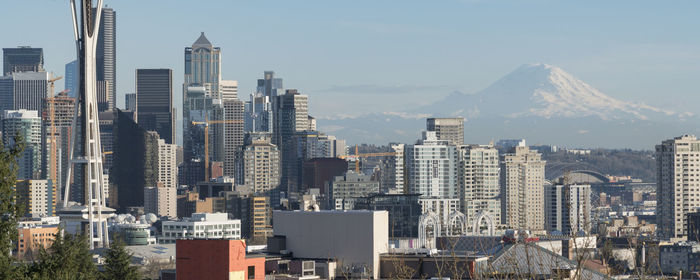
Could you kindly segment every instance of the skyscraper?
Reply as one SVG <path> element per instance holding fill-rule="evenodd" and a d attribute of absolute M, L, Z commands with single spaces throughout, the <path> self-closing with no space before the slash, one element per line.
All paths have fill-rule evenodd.
<path fill-rule="evenodd" d="M 260 93 L 250 94 L 250 101 L 245 103 L 245 122 L 244 128 L 246 132 L 263 132 L 272 134 L 274 125 L 273 122 L 273 107 L 272 100 L 269 96 L 265 96 Z"/>
<path fill-rule="evenodd" d="M 42 113 L 42 103 L 44 98 L 48 97 L 48 81 L 50 78 L 50 74 L 46 72 L 16 72 L 11 74 L 11 78 L 6 77 L 0 80 L 0 102 L 0 110 L 33 110 Z"/>
<path fill-rule="evenodd" d="M 427 131 L 432 131 L 436 132 L 436 136 L 438 140 L 444 140 L 448 141 L 449 145 L 458 146 L 464 144 L 464 118 L 427 118 Z"/>
<path fill-rule="evenodd" d="M 15 48 L 3 48 L 3 74 L 8 75 L 15 72 L 44 72 L 43 65 L 44 61 L 42 48 L 34 48 L 27 46 L 22 46 Z"/>
<path fill-rule="evenodd" d="M 102 13 L 100 23 L 100 33 L 98 37 L 96 58 L 97 68 L 97 81 L 106 81 L 110 93 L 109 100 L 104 103 L 110 106 L 104 110 L 113 110 L 116 105 L 116 97 L 117 93 L 116 88 L 116 13 L 113 8 L 105 7 L 102 9 Z"/>
<path fill-rule="evenodd" d="M 290 89 L 283 95 L 277 97 L 276 119 L 275 138 L 273 138 L 273 144 L 277 145 L 281 150 L 283 166 L 282 181 L 282 186 L 290 193 L 294 193 L 298 192 L 298 178 L 289 175 L 298 171 L 293 168 L 301 166 L 293 163 L 298 160 L 293 138 L 296 133 L 304 131 L 308 128 L 308 96 L 300 94 L 296 89 Z"/>
<path fill-rule="evenodd" d="M 168 144 L 172 144 L 174 139 L 174 125 L 172 85 L 172 69 L 136 69 L 136 93 L 138 97 L 137 110 L 137 119 L 140 126 L 149 131 L 156 131 Z"/>
<path fill-rule="evenodd" d="M 204 86 L 208 91 L 208 95 L 217 98 L 222 98 L 219 94 L 219 84 L 221 80 L 221 50 L 217 47 L 213 47 L 212 43 L 207 39 L 203 31 L 199 38 L 193 43 L 192 47 L 185 48 L 185 76 L 184 81 L 185 89 L 189 86 L 197 85 L 198 86 Z"/>
<path fill-rule="evenodd" d="M 514 148 L 514 153 L 504 154 L 500 163 L 501 177 L 500 181 L 501 191 L 501 222 L 510 228 L 536 230 L 543 230 L 545 225 L 544 212 L 544 197 L 545 161 L 541 159 L 541 155 L 537 151 L 531 150 L 526 146 L 519 146 Z"/>
<path fill-rule="evenodd" d="M 694 135 L 684 135 L 673 139 L 666 140 L 656 147 L 657 175 L 657 227 L 660 231 L 659 235 L 664 238 L 678 238 L 687 236 L 687 213 L 698 212 L 700 205 L 700 183 L 697 178 L 700 177 L 700 170 L 697 163 L 700 159 L 700 141 Z"/>
<path fill-rule="evenodd" d="M 405 144 L 400 144 L 395 143 L 389 144 L 395 155 L 382 159 L 380 165 L 381 175 L 380 182 L 382 190 L 385 193 L 397 194 L 404 193 L 405 179 L 405 173 L 404 156 Z"/>
<path fill-rule="evenodd" d="M 17 176 L 18 179 L 41 179 L 42 148 L 41 121 L 37 111 L 23 110 L 6 110 L 5 115 L 2 121 L 3 123 L 3 142 L 10 145 L 14 145 L 14 138 L 17 134 L 21 135 L 26 146 L 18 162 L 19 168 Z"/>
<path fill-rule="evenodd" d="M 52 180 L 19 180 L 15 183 L 16 201 L 22 209 L 26 217 L 43 217 L 56 215 L 58 191 Z"/>
<path fill-rule="evenodd" d="M 125 96 L 125 109 L 129 111 L 136 112 L 137 110 L 137 97 L 136 93 L 127 93 Z"/>
<path fill-rule="evenodd" d="M 221 99 L 238 99 L 238 81 L 232 80 L 221 80 L 219 86 L 219 91 L 221 94 Z"/>
<path fill-rule="evenodd" d="M 545 187 L 545 207 L 546 229 L 551 232 L 557 231 L 565 235 L 575 235 L 582 231 L 589 233 L 592 225 L 591 214 L 591 185 L 562 185 L 558 184 Z"/>
<path fill-rule="evenodd" d="M 244 131 L 243 126 L 244 102 L 234 98 L 235 99 L 223 99 L 224 116 L 223 131 L 223 150 L 224 176 L 237 177 L 237 180 L 241 180 L 242 174 L 237 174 L 236 169 L 240 170 L 242 162 L 241 155 L 240 153 L 243 145 Z"/>
<path fill-rule="evenodd" d="M 407 185 L 407 189 L 410 194 L 421 194 L 423 198 L 459 198 L 457 168 L 458 160 L 456 148 L 455 146 L 448 145 L 448 141 L 437 139 L 435 132 L 431 131 L 424 131 L 422 139 L 416 144 L 406 146 L 405 150 Z"/>
<path fill-rule="evenodd" d="M 65 85 L 64 88 L 70 92 L 68 92 L 71 97 L 75 97 L 78 95 L 77 92 L 79 85 L 78 77 L 79 78 L 78 68 L 78 64 L 77 59 L 66 64 L 65 67 L 64 81 Z"/>
<path fill-rule="evenodd" d="M 283 80 L 280 78 L 275 78 L 274 75 L 275 75 L 274 71 L 264 71 L 264 79 L 258 79 L 257 84 L 257 93 L 261 93 L 264 96 L 272 97 L 282 95 L 284 94 L 283 84 Z"/>
<path fill-rule="evenodd" d="M 499 179 L 499 157 L 498 150 L 492 146 L 476 145 L 465 145 L 459 147 L 459 188 L 461 209 L 462 213 L 466 215 L 468 227 L 472 224 L 473 219 L 481 212 L 490 216 L 495 223 L 500 223 L 501 217 L 501 209 Z"/>

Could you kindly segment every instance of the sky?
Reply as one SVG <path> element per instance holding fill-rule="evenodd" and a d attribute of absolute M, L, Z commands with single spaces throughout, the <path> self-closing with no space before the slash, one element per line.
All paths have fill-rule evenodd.
<path fill-rule="evenodd" d="M 175 104 L 181 114 L 181 105 L 184 51 L 203 31 L 214 45 L 222 48 L 222 79 L 239 80 L 239 96 L 245 101 L 264 71 L 273 70 L 283 79 L 285 88 L 295 88 L 308 95 L 311 114 L 318 118 L 321 126 L 324 118 L 359 115 L 374 112 L 403 111 L 436 101 L 455 91 L 473 94 L 523 64 L 538 62 L 556 65 L 614 98 L 699 114 L 700 91 L 696 85 L 700 67 L 700 19 L 697 15 L 700 1 L 518 1 L 456 0 L 428 1 L 258 1 L 104 0 L 117 14 L 117 106 L 123 107 L 123 95 L 134 91 L 134 73 L 137 68 L 173 68 Z M 0 11 L 0 47 L 29 46 L 44 48 L 45 69 L 63 76 L 64 64 L 75 58 L 69 0 L 37 0 L 31 1 L 5 0 Z"/>

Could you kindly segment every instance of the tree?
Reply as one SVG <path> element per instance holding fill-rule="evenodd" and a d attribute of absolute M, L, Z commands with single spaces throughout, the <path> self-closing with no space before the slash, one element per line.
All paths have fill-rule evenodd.
<path fill-rule="evenodd" d="M 98 277 L 97 269 L 92 258 L 87 239 L 84 235 L 63 235 L 59 232 L 56 236 L 56 238 L 51 247 L 47 250 L 41 250 L 39 261 L 34 263 L 30 269 L 29 274 L 30 278 L 35 279 L 48 279 L 67 280 L 71 279 L 86 280 L 96 280 Z"/>
<path fill-rule="evenodd" d="M 101 278 L 107 280 L 138 280 L 140 277 L 137 267 L 130 266 L 132 255 L 124 248 L 124 243 L 117 239 L 106 252 L 105 263 Z"/>
<path fill-rule="evenodd" d="M 6 146 L 0 138 L 0 279 L 19 279 L 18 274 L 20 269 L 12 264 L 15 262 L 11 255 L 13 244 L 16 244 L 18 235 L 17 224 L 20 209 L 15 200 L 14 186 L 16 182 L 18 165 L 17 160 L 23 151 L 25 145 L 21 136 L 17 134 L 14 139 L 14 145 Z"/>

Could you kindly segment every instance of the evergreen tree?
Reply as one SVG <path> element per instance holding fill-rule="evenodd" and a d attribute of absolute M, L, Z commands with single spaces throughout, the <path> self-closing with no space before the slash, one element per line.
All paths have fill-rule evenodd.
<path fill-rule="evenodd" d="M 93 280 L 98 279 L 97 269 L 93 261 L 92 254 L 89 248 L 88 242 L 86 237 L 82 235 L 72 235 L 68 234 L 64 236 L 59 232 L 56 237 L 56 239 L 48 250 L 40 250 L 40 260 L 33 265 L 29 272 L 31 279 L 46 279 L 69 280 L 73 279 L 80 280 Z"/>
<path fill-rule="evenodd" d="M 13 244 L 16 244 L 18 235 L 17 227 L 19 208 L 15 201 L 14 186 L 16 182 L 18 165 L 17 160 L 24 149 L 24 142 L 19 133 L 14 139 L 14 145 L 6 146 L 0 138 L 0 279 L 22 279 L 18 274 L 22 268 L 12 264 L 16 261 L 11 255 Z"/>
<path fill-rule="evenodd" d="M 137 267 L 130 265 L 132 256 L 125 248 L 123 242 L 115 237 L 115 242 L 111 244 L 110 248 L 106 252 L 104 270 L 102 273 L 102 279 L 107 280 L 138 280 L 140 277 Z"/>

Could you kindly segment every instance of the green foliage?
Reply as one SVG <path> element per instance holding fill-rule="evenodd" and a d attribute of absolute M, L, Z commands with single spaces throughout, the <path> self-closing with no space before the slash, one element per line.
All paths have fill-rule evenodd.
<path fill-rule="evenodd" d="M 18 134 L 14 140 L 15 144 L 11 146 L 6 146 L 0 138 L 0 279 L 20 279 L 16 273 L 20 270 L 13 265 L 14 260 L 11 256 L 12 249 L 17 240 L 18 235 L 17 226 L 19 208 L 15 201 L 14 186 L 16 182 L 18 165 L 17 160 L 23 151 L 25 146 L 22 137 Z"/>
<path fill-rule="evenodd" d="M 32 279 L 50 279 L 67 280 L 71 279 L 84 280 L 91 280 L 98 279 L 97 269 L 93 261 L 86 236 L 66 235 L 64 236 L 59 233 L 51 247 L 47 250 L 42 250 L 40 253 L 39 261 L 31 265 L 27 275 Z"/>
<path fill-rule="evenodd" d="M 140 278 L 138 268 L 134 266 L 130 266 L 132 254 L 131 254 L 124 248 L 124 243 L 117 239 L 116 240 L 107 251 L 105 255 L 105 261 L 104 270 L 101 275 L 101 279 L 108 280 L 136 280 Z"/>

